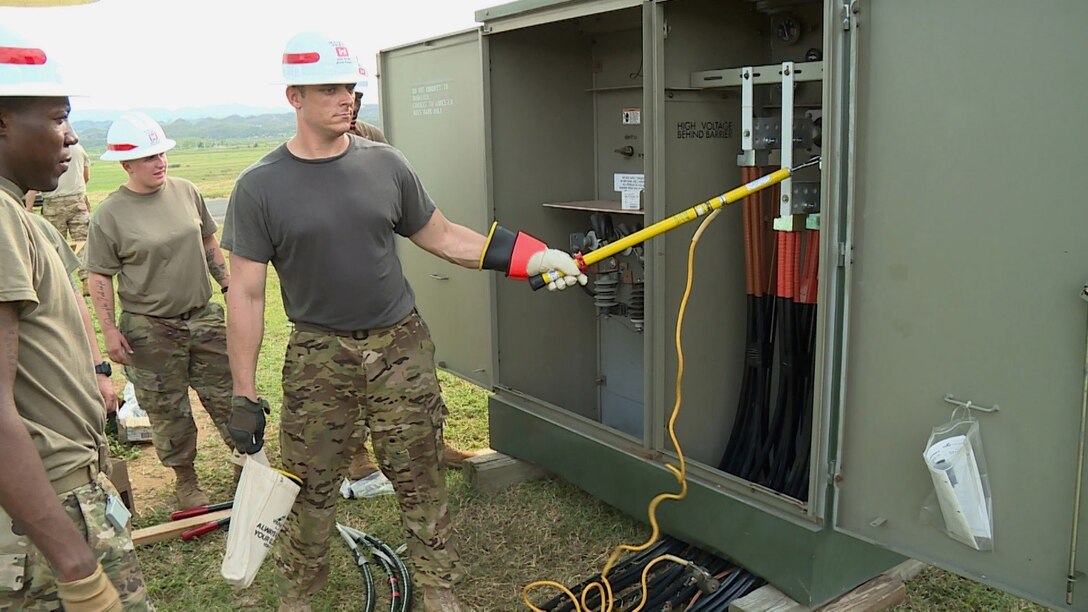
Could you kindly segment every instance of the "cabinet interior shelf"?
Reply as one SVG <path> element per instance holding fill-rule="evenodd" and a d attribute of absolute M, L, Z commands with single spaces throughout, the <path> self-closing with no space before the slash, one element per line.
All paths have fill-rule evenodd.
<path fill-rule="evenodd" d="M 558 202 L 549 202 L 543 203 L 544 207 L 563 209 L 626 214 L 642 215 L 644 210 L 623 210 L 621 202 L 594 200 L 586 200 L 584 201 Z"/>

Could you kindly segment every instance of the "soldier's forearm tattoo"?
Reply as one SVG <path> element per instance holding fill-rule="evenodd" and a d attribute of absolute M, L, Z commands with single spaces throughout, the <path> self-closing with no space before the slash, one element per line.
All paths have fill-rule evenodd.
<path fill-rule="evenodd" d="M 225 261 L 222 260 L 219 249 L 215 248 L 209 248 L 205 251 L 209 272 L 220 286 L 226 286 L 229 281 L 229 275 L 227 271 Z"/>
<path fill-rule="evenodd" d="M 92 301 L 99 319 L 100 325 L 103 331 L 116 329 L 113 294 L 112 293 L 112 283 L 106 283 L 100 282 L 96 279 L 92 281 Z"/>

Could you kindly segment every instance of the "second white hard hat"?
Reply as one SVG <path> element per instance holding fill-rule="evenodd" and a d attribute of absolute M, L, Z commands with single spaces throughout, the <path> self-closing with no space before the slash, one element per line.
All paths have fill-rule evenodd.
<path fill-rule="evenodd" d="M 316 32 L 303 32 L 291 38 L 286 45 L 282 58 L 282 72 L 286 85 L 351 84 L 357 83 L 362 77 L 356 58 L 342 41 Z"/>
<path fill-rule="evenodd" d="M 176 146 L 176 141 L 167 138 L 160 124 L 143 112 L 133 111 L 124 114 L 112 123 L 107 133 L 107 151 L 101 155 L 101 159 L 107 161 L 125 161 L 143 158 L 166 152 Z"/>
<path fill-rule="evenodd" d="M 369 84 L 368 74 L 360 62 L 358 68 L 358 74 L 354 89 L 354 92 L 360 93 L 364 93 Z M 358 58 L 355 59 L 358 63 Z"/>
<path fill-rule="evenodd" d="M 55 59 L 49 55 L 43 47 L 34 44 L 7 27 L 0 25 L 0 96 L 26 97 L 59 97 L 77 95 L 63 77 L 63 72 Z"/>

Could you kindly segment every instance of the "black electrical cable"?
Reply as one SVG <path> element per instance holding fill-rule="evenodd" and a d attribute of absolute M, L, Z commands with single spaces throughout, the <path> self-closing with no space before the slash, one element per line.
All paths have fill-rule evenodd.
<path fill-rule="evenodd" d="M 387 574 L 391 592 L 390 612 L 406 612 L 410 609 L 412 595 L 410 575 L 407 568 L 395 551 L 384 542 L 376 537 L 356 529 L 337 524 L 342 536 L 349 540 L 348 544 L 356 556 L 357 564 L 362 553 L 358 547 L 359 543 L 365 545 Z M 373 592 L 371 575 L 371 582 L 368 586 L 368 592 Z"/>
<path fill-rule="evenodd" d="M 651 610 L 659 609 L 683 583 L 685 566 L 674 565 L 664 571 L 658 572 L 652 581 L 648 581 L 647 588 L 647 602 L 644 609 Z M 637 590 L 641 600 L 641 588 Z"/>
<path fill-rule="evenodd" d="M 798 424 L 792 441 L 793 457 L 786 475 L 783 492 L 799 500 L 807 501 L 810 464 L 815 357 L 817 302 L 819 231 L 809 229 L 805 234 L 805 247 L 801 266 L 802 270 L 795 309 L 796 345 L 796 404 Z"/>
<path fill-rule="evenodd" d="M 412 592 L 410 576 L 407 568 L 396 552 L 383 541 L 367 533 L 362 533 L 362 537 L 365 543 L 376 553 L 379 551 L 387 557 L 393 569 L 399 576 L 399 581 L 400 589 L 398 593 L 401 604 L 401 612 L 408 612 L 410 605 Z"/>
<path fill-rule="evenodd" d="M 734 601 L 746 595 L 763 584 L 763 581 L 746 570 L 738 568 L 738 570 L 730 574 L 719 589 L 710 595 L 701 599 L 688 612 L 725 612 Z"/>
<path fill-rule="evenodd" d="M 364 581 L 366 588 L 366 599 L 364 607 L 364 612 L 373 612 L 376 605 L 376 595 L 374 585 L 373 576 L 368 563 L 364 559 L 363 563 L 359 563 L 357 558 L 357 564 Z"/>
<path fill-rule="evenodd" d="M 383 553 L 373 550 L 375 558 L 385 571 L 388 577 L 387 580 L 390 586 L 390 612 L 398 612 L 398 605 L 401 600 L 397 585 L 398 580 L 396 576 L 396 570 L 392 562 Z"/>
<path fill-rule="evenodd" d="M 649 548 L 618 563 L 611 571 L 608 577 L 614 595 L 619 594 L 634 584 L 640 583 L 642 570 L 649 561 L 661 555 L 670 554 L 677 554 L 685 546 L 682 542 L 670 537 L 665 537 Z M 574 608 L 574 602 L 561 593 L 540 608 L 557 612 L 568 612 Z M 600 581 L 600 575 L 589 578 L 570 590 L 574 593 L 581 593 L 589 584 Z M 587 602 L 592 610 L 599 603 L 600 596 L 597 591 L 592 591 L 587 598 Z"/>
<path fill-rule="evenodd" d="M 376 604 L 376 591 L 374 587 L 373 575 L 369 566 L 369 561 L 360 548 L 357 540 L 351 532 L 352 530 L 341 525 L 337 524 L 337 529 L 341 536 L 349 547 L 358 568 L 363 579 L 366 590 L 366 600 L 363 608 L 364 612 L 373 612 Z"/>
<path fill-rule="evenodd" d="M 729 473 L 751 480 L 769 436 L 771 385 L 775 347 L 776 301 L 772 294 L 770 273 L 774 251 L 766 248 L 764 243 L 771 243 L 768 222 L 770 211 L 777 198 L 775 191 L 764 193 L 749 197 L 743 204 L 747 290 L 744 358 L 741 386 L 733 425 L 726 448 L 719 463 L 719 468 Z M 759 173 L 758 168 L 742 168 L 745 180 L 753 180 Z"/>

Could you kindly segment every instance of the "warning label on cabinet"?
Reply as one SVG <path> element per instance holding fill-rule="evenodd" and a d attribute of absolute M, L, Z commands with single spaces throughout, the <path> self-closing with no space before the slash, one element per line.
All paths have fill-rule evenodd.
<path fill-rule="evenodd" d="M 677 139 L 728 139 L 733 137 L 733 122 L 729 121 L 718 121 L 711 120 L 707 121 L 679 121 L 676 125 L 676 135 Z"/>
<path fill-rule="evenodd" d="M 451 87 L 449 81 L 444 81 L 414 86 L 411 90 L 412 115 L 417 117 L 441 115 L 454 105 L 454 100 L 450 92 Z"/>

